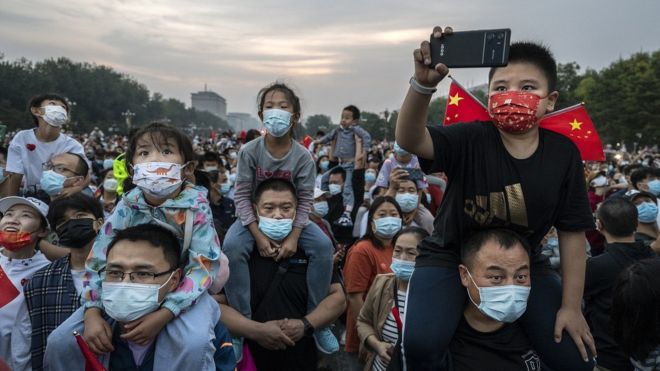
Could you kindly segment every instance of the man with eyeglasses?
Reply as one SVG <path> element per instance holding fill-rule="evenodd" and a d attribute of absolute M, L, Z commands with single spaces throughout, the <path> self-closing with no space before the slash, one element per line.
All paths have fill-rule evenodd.
<path fill-rule="evenodd" d="M 39 184 L 40 189 L 47 193 L 51 199 L 55 199 L 72 195 L 81 191 L 91 196 L 91 191 L 86 187 L 89 181 L 89 165 L 85 157 L 75 153 L 71 153 L 67 152 L 54 155 L 42 165 L 43 171 Z"/>
<path fill-rule="evenodd" d="M 90 342 L 88 347 L 99 355 L 99 359 L 109 370 L 142 370 L 167 369 L 164 365 L 179 363 L 188 359 L 206 358 L 204 353 L 215 360 L 215 370 L 234 370 L 235 358 L 227 329 L 218 321 L 215 330 L 215 339 L 196 354 L 187 354 L 176 349 L 159 349 L 160 339 L 164 336 L 186 339 L 186 333 L 170 333 L 173 328 L 165 327 L 153 341 L 135 329 L 142 317 L 158 309 L 166 294 L 177 289 L 183 276 L 180 261 L 180 246 L 176 236 L 159 225 L 143 224 L 117 232 L 107 251 L 107 264 L 99 273 L 103 282 L 102 298 L 105 314 L 111 320 L 102 324 L 112 342 Z M 85 362 L 73 336 L 62 332 L 72 328 L 81 328 L 84 323 L 84 309 L 80 308 L 50 335 L 44 358 L 44 366 L 51 370 L 73 371 L 85 369 Z M 219 305 L 208 295 L 202 295 L 196 304 L 189 309 L 190 315 L 208 316 L 210 306 Z M 87 310 L 100 310 L 95 307 Z M 163 342 L 161 346 L 172 343 Z"/>
<path fill-rule="evenodd" d="M 61 133 L 63 125 L 69 121 L 70 107 L 66 98 L 56 94 L 42 94 L 32 98 L 29 104 L 29 112 L 32 117 L 35 128 L 19 131 L 12 139 L 8 147 L 6 174 L 8 179 L 0 184 L 0 197 L 19 195 L 34 196 L 39 188 L 40 181 L 42 174 L 42 164 L 55 154 L 68 152 L 77 154 L 85 158 L 84 148 L 79 142 L 69 136 Z"/>

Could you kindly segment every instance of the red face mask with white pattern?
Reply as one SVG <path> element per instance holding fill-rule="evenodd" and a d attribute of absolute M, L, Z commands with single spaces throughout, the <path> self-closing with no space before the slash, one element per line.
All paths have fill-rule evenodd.
<path fill-rule="evenodd" d="M 496 127 L 504 132 L 516 134 L 528 131 L 534 127 L 537 123 L 536 113 L 541 99 L 543 98 L 535 94 L 525 92 L 513 91 L 507 91 L 494 94 L 489 97 L 489 113 Z"/>

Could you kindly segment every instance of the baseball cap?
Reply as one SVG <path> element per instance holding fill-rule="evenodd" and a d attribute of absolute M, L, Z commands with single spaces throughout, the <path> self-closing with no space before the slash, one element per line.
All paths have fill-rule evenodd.
<path fill-rule="evenodd" d="M 26 198 L 17 196 L 11 196 L 0 199 L 0 213 L 4 214 L 7 210 L 16 205 L 26 205 L 31 207 L 38 211 L 43 217 L 49 229 L 50 225 L 48 221 L 47 216 L 49 208 L 48 204 L 38 199 L 31 197 Z"/>
<path fill-rule="evenodd" d="M 328 191 L 324 191 L 319 188 L 315 188 L 314 191 L 314 199 L 316 199 L 324 195 L 328 196 L 330 194 Z"/>

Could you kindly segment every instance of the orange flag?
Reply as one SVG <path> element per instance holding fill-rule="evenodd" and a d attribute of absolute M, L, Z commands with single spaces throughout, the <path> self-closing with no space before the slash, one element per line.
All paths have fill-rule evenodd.
<path fill-rule="evenodd" d="M 466 123 L 477 121 L 491 121 L 490 117 L 486 108 L 481 102 L 468 91 L 462 87 L 459 83 L 450 76 L 452 80 L 449 91 L 443 124 L 444 125 L 449 125 L 461 122 Z"/>
<path fill-rule="evenodd" d="M 87 344 L 81 335 L 76 331 L 72 332 L 75 337 L 78 345 L 85 359 L 85 371 L 106 371 L 106 370 L 99 360 L 89 348 Z"/>
<path fill-rule="evenodd" d="M 567 137 L 577 145 L 583 161 L 605 161 L 605 156 L 603 150 L 603 146 L 595 127 L 583 103 L 552 113 L 548 114 L 541 118 L 539 123 L 539 127 L 561 134 Z"/>

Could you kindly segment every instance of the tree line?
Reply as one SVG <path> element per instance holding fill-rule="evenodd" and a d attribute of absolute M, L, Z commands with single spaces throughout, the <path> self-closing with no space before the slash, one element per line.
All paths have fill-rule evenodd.
<path fill-rule="evenodd" d="M 97 127 L 126 134 L 129 129 L 127 117 L 133 126 L 139 126 L 155 120 L 164 120 L 185 128 L 193 126 L 203 130 L 226 130 L 230 128 L 224 120 L 210 113 L 185 107 L 184 103 L 178 100 L 164 97 L 159 93 L 150 93 L 147 87 L 129 76 L 118 72 L 107 66 L 76 62 L 66 58 L 47 59 L 39 62 L 32 62 L 24 58 L 13 61 L 6 60 L 0 53 L 0 121 L 10 130 L 30 128 L 33 124 L 27 106 L 31 97 L 38 94 L 49 92 L 59 93 L 66 97 L 73 109 L 68 129 L 74 132 L 88 132 Z"/>

